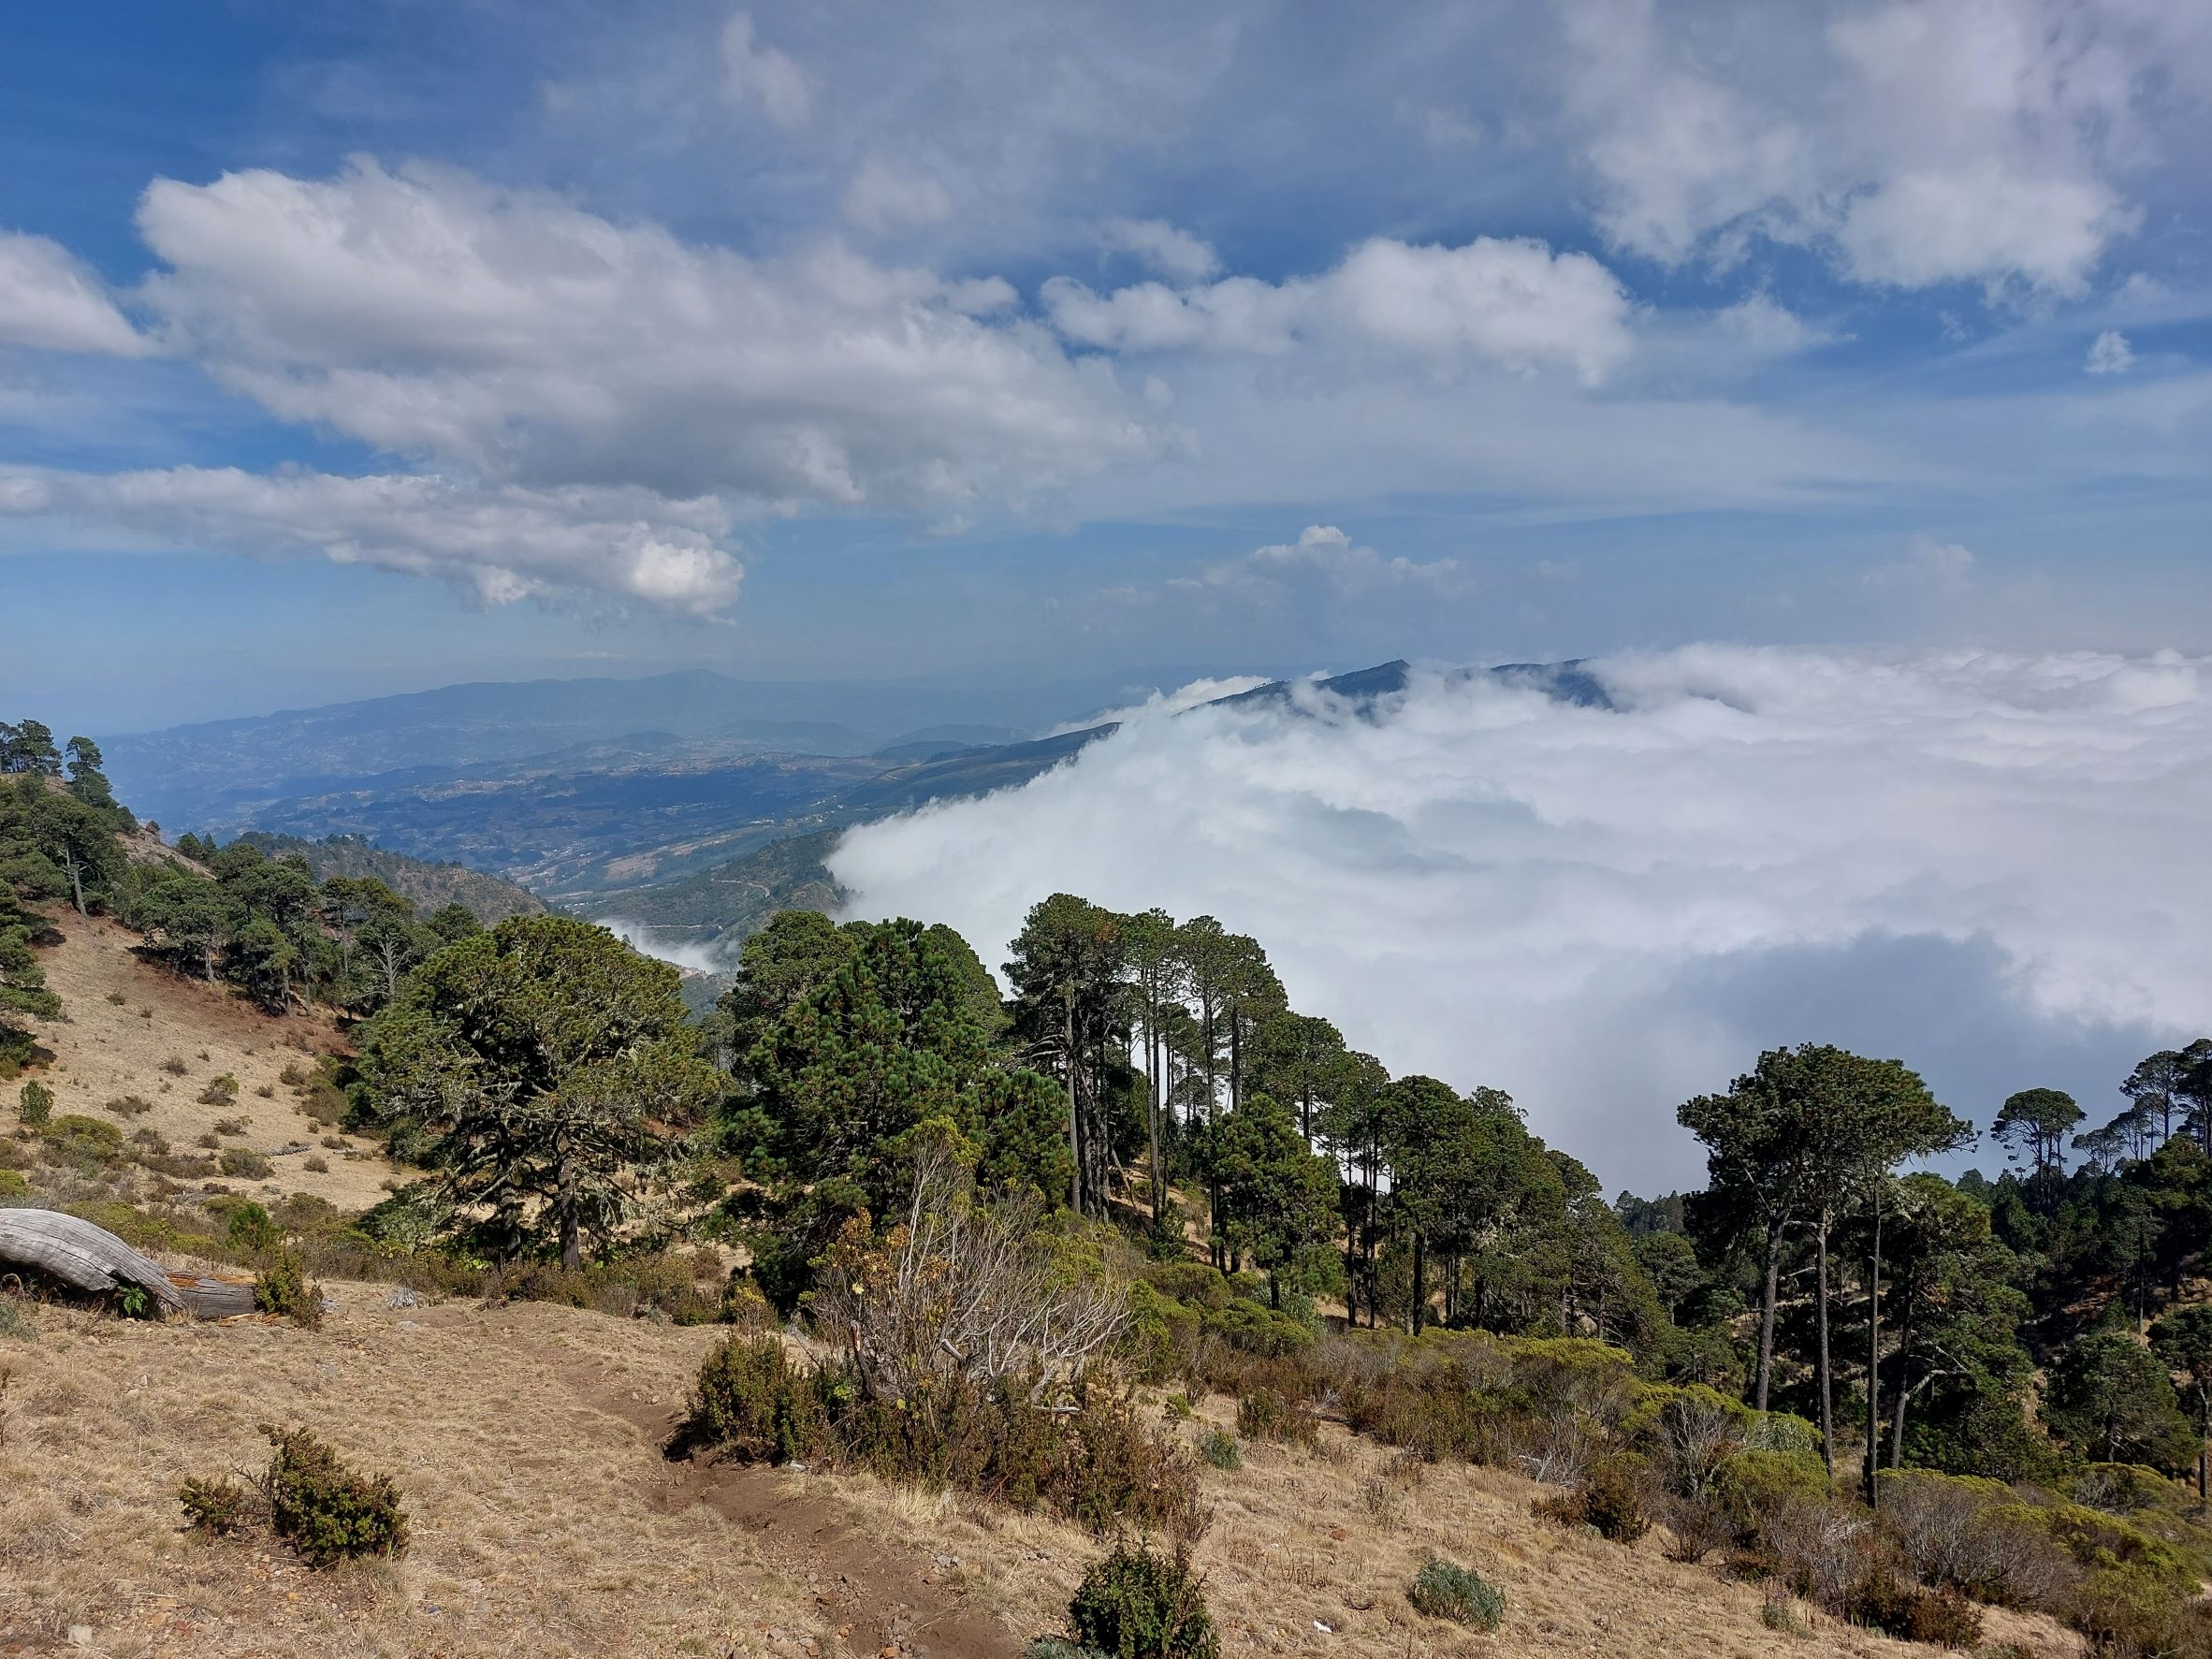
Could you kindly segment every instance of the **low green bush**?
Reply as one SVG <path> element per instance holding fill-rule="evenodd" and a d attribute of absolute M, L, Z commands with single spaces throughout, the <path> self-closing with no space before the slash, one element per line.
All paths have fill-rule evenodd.
<path fill-rule="evenodd" d="M 1432 1557 L 1415 1577 L 1407 1593 L 1411 1605 L 1421 1613 L 1487 1632 L 1495 1631 L 1502 1622 L 1506 1606 L 1504 1594 L 1474 1572 L 1443 1559 Z"/>
<path fill-rule="evenodd" d="M 1248 1439 L 1267 1439 L 1311 1448 L 1317 1443 L 1317 1424 L 1311 1416 L 1275 1389 L 1261 1387 L 1244 1396 L 1239 1402 L 1237 1422 L 1239 1433 Z"/>
<path fill-rule="evenodd" d="M 1116 1346 L 1116 1354 L 1135 1381 L 1162 1383 L 1187 1371 L 1194 1361 L 1202 1320 L 1199 1311 L 1163 1293 L 1142 1279 L 1130 1286 L 1128 1293 L 1129 1323 Z"/>
<path fill-rule="evenodd" d="M 226 1148 L 220 1152 L 218 1161 L 220 1171 L 223 1175 L 238 1179 L 267 1180 L 273 1174 L 273 1167 L 269 1157 L 246 1148 Z"/>
<path fill-rule="evenodd" d="M 1181 1257 L 1174 1260 L 1144 1266 L 1142 1280 L 1166 1298 L 1201 1312 L 1225 1308 L 1232 1299 L 1232 1286 L 1219 1272 L 1204 1264 Z"/>
<path fill-rule="evenodd" d="M 708 1355 L 696 1380 L 691 1419 L 700 1438 L 749 1460 L 779 1463 L 819 1458 L 830 1450 L 830 1427 L 826 1398 L 810 1376 L 793 1365 L 781 1341 L 772 1334 L 720 1342 Z"/>
<path fill-rule="evenodd" d="M 1259 1302 L 1238 1298 L 1202 1315 L 1202 1330 L 1242 1354 L 1263 1359 L 1281 1359 L 1297 1353 L 1310 1346 L 1315 1337 L 1311 1329 L 1293 1316 L 1271 1309 Z"/>
<path fill-rule="evenodd" d="M 280 1246 L 271 1254 L 257 1277 L 253 1290 L 256 1309 L 284 1317 L 306 1329 L 319 1329 L 323 1318 L 323 1294 L 320 1287 L 310 1280 L 303 1256 L 291 1246 Z"/>
<path fill-rule="evenodd" d="M 1204 1601 L 1201 1579 L 1193 1573 L 1185 1552 L 1163 1555 L 1141 1547 L 1117 1545 L 1109 1554 L 1090 1566 L 1070 1605 L 1070 1620 L 1082 1646 L 1115 1659 L 1218 1659 L 1220 1640 Z"/>
<path fill-rule="evenodd" d="M 719 1311 L 720 1321 L 746 1332 L 757 1332 L 773 1331 L 779 1322 L 775 1310 L 764 1293 L 741 1270 L 729 1274 Z"/>
<path fill-rule="evenodd" d="M 245 1488 L 226 1477 L 209 1480 L 189 1477 L 180 1486 L 178 1497 L 191 1529 L 204 1537 L 211 1538 L 229 1535 L 240 1529 L 251 1516 L 252 1496 Z"/>
<path fill-rule="evenodd" d="M 262 1426 L 274 1449 L 266 1481 L 273 1530 L 316 1568 L 358 1556 L 394 1557 L 404 1553 L 409 1546 L 408 1525 L 395 1483 L 386 1476 L 365 1476 L 346 1466 L 332 1448 L 303 1428 L 282 1429 Z"/>
<path fill-rule="evenodd" d="M 231 1249 L 244 1256 L 256 1256 L 275 1248 L 282 1242 L 282 1234 L 266 1209 L 257 1202 L 234 1201 L 234 1207 L 229 1209 L 226 1239 Z"/>
<path fill-rule="evenodd" d="M 986 1493 L 1016 1509 L 1046 1507 L 1095 1532 L 1109 1533 L 1123 1525 L 1171 1528 L 1187 1524 L 1199 1499 L 1190 1456 L 1128 1402 L 1080 1383 L 1059 1411 L 1038 1411 L 1026 1387 L 1011 1377 L 989 1388 L 941 1377 L 908 1400 L 871 1399 L 856 1375 L 837 1364 L 804 1370 L 773 1335 L 731 1338 L 708 1353 L 694 1388 L 688 1433 L 695 1442 L 767 1463 L 814 1462 L 864 1467 L 886 1479 Z"/>
<path fill-rule="evenodd" d="M 26 1196 L 30 1189 L 26 1177 L 19 1171 L 11 1169 L 0 1168 L 0 1199 Z"/>
<path fill-rule="evenodd" d="M 117 1124 L 74 1113 L 53 1117 L 43 1127 L 41 1147 L 48 1162 L 91 1176 L 120 1162 L 124 1156 L 124 1135 Z"/>
<path fill-rule="evenodd" d="M 1720 1465 L 1712 1477 L 1713 1497 L 1740 1544 L 1755 1545 L 1767 1519 L 1793 1501 L 1824 1502 L 1832 1494 L 1832 1482 L 1818 1457 L 1807 1452 L 1751 1449 L 1736 1453 Z"/>
<path fill-rule="evenodd" d="M 1235 1435 L 1219 1429 L 1212 1429 L 1201 1435 L 1197 1444 L 1201 1459 L 1214 1468 L 1231 1472 L 1241 1469 L 1243 1465 L 1241 1444 Z"/>
<path fill-rule="evenodd" d="M 36 1128 L 46 1125 L 51 1117 L 55 1099 L 52 1089 L 41 1081 L 34 1079 L 24 1083 L 20 1090 L 18 1110 L 20 1121 L 27 1127 Z"/>

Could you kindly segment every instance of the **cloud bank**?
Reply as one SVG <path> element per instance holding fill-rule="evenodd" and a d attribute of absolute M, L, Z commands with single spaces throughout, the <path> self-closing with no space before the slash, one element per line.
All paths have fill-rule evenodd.
<path fill-rule="evenodd" d="M 1300 1008 L 1326 1014 L 1394 1068 L 1510 1090 L 1537 1128 L 1615 1184 L 1652 1191 L 1698 1177 L 1698 1150 L 1672 1123 L 1681 1099 L 1724 1084 L 1766 1045 L 1829 1040 L 1913 1062 L 1953 1107 L 1986 1126 L 2004 1093 L 2043 1083 L 2075 1090 L 2093 1115 L 2117 1104 L 2113 1085 L 2147 1048 L 2193 1034 L 2212 1008 L 2212 970 L 2196 916 L 2202 827 L 2212 808 L 2212 662 L 2178 657 L 1889 655 L 1706 647 L 1592 663 L 1618 707 L 1570 707 L 1532 691 L 1433 671 L 1370 712 L 1308 695 L 1295 713 L 1258 706 L 1132 713 L 1119 733 L 1028 786 L 851 831 L 831 862 L 860 915 L 909 914 L 954 924 L 996 963 L 1029 903 L 1064 888 L 1115 907 L 1210 914 L 1261 939 Z"/>
<path fill-rule="evenodd" d="M 711 974 L 727 970 L 731 964 L 718 958 L 706 946 L 672 939 L 646 924 L 621 918 L 604 917 L 596 919 L 597 924 L 608 930 L 637 953 L 669 964 L 690 974 Z"/>

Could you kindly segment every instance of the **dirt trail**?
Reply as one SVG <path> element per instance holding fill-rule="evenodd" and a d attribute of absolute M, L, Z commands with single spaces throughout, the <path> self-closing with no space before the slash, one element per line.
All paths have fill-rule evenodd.
<path fill-rule="evenodd" d="M 1023 1644 L 997 1621 L 948 1583 L 937 1558 L 861 1531 L 833 1499 L 789 1491 L 785 1477 L 764 1466 L 718 1462 L 700 1452 L 681 1461 L 662 1458 L 656 1471 L 663 1507 L 703 1504 L 749 1534 L 756 1550 L 780 1573 L 811 1593 L 822 1613 L 854 1652 L 893 1659 L 1018 1659 Z M 646 1445 L 658 1452 L 674 1441 L 682 1415 L 589 1359 L 546 1357 L 557 1374 L 588 1405 L 629 1423 Z"/>

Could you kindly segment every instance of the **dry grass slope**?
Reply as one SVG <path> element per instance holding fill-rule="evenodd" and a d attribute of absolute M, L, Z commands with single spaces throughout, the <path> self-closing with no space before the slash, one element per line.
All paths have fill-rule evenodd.
<path fill-rule="evenodd" d="M 386 1287 L 333 1287 L 341 1310 L 319 1334 L 255 1319 L 221 1326 L 125 1324 L 38 1308 L 38 1343 L 0 1342 L 0 1367 L 15 1371 L 0 1452 L 0 1652 L 47 1652 L 77 1640 L 109 1655 L 448 1656 L 877 1654 L 1007 1656 L 1056 1623 L 1098 1542 L 1071 1528 L 970 1500 L 898 1492 L 866 1479 L 668 1464 L 659 1447 L 715 1334 L 540 1304 L 389 1309 Z M 1931 1654 L 1806 1613 L 1801 1636 L 1763 1625 L 1758 1589 L 1664 1560 L 1656 1535 L 1626 1548 L 1533 1520 L 1534 1484 L 1492 1470 L 1433 1465 L 1411 1479 L 1389 1451 L 1329 1425 L 1315 1453 L 1255 1444 L 1240 1472 L 1205 1472 L 1215 1524 L 1197 1552 L 1230 1653 L 1415 1659 L 1421 1655 L 1713 1654 L 1727 1659 Z M 182 1533 L 173 1490 L 183 1477 L 259 1464 L 259 1421 L 307 1422 L 361 1466 L 399 1477 L 416 1541 L 404 1560 L 311 1575 L 263 1544 L 196 1541 Z M 1432 1550 L 1478 1566 L 1509 1598 L 1505 1629 L 1482 1637 L 1415 1615 L 1404 1584 Z M 1991 1612 L 1988 1638 L 2054 1657 L 2079 1649 L 2048 1623 Z"/>
<path fill-rule="evenodd" d="M 316 1055 L 341 1046 L 327 1019 L 269 1016 L 220 987 L 182 979 L 142 961 L 130 952 L 136 936 L 115 922 L 64 913 L 54 920 L 65 942 L 38 953 L 50 985 L 62 998 L 65 1018 L 37 1025 L 37 1039 L 56 1058 L 39 1075 L 56 1093 L 55 1114 L 77 1113 L 115 1122 L 126 1132 L 150 1128 L 185 1154 L 224 1120 L 246 1119 L 244 1134 L 220 1137 L 221 1143 L 265 1153 L 303 1143 L 311 1150 L 277 1157 L 268 1182 L 228 1181 L 225 1185 L 264 1200 L 293 1192 L 309 1193 L 352 1211 L 380 1202 L 396 1169 L 365 1141 L 350 1141 L 351 1155 L 319 1145 L 330 1130 L 307 1119 L 283 1075 L 287 1067 L 312 1070 Z M 213 1079 L 228 1074 L 240 1084 L 234 1106 L 202 1104 L 197 1098 Z M 121 1113 L 109 1110 L 109 1102 L 135 1097 L 151 1104 L 150 1112 Z M 327 1164 L 327 1172 L 306 1168 L 311 1156 Z M 12 1105 L 13 1089 L 0 1096 Z"/>

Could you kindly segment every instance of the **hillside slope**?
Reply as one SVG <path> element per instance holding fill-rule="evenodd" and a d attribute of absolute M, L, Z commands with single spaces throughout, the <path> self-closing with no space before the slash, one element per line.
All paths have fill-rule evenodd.
<path fill-rule="evenodd" d="M 49 985 L 63 998 L 63 1018 L 37 1023 L 37 1041 L 55 1056 L 38 1076 L 55 1092 L 54 1115 L 78 1114 L 113 1124 L 124 1136 L 151 1130 L 178 1157 L 218 1157 L 223 1149 L 256 1152 L 270 1158 L 270 1174 L 263 1178 L 217 1177 L 218 1185 L 266 1201 L 301 1192 L 354 1211 L 380 1202 L 398 1170 L 378 1152 L 305 1115 L 300 1090 L 284 1079 L 312 1071 L 316 1056 L 342 1049 L 342 1041 L 327 1017 L 268 1015 L 224 988 L 184 979 L 141 961 L 133 952 L 136 936 L 113 921 L 65 914 L 55 920 L 62 942 L 39 953 Z M 205 1103 L 197 1098 L 223 1075 L 239 1084 L 234 1103 Z M 0 1125 L 13 1128 L 13 1089 Z M 240 1121 L 242 1132 L 218 1135 L 216 1126 Z M 217 1148 L 200 1147 L 201 1137 L 213 1135 Z"/>
<path fill-rule="evenodd" d="M 1072 1527 L 971 1500 L 894 1490 L 864 1478 L 666 1462 L 661 1448 L 713 1333 L 546 1305 L 390 1307 L 386 1286 L 342 1286 L 322 1332 L 251 1319 L 225 1326 L 126 1324 L 39 1308 L 36 1344 L 0 1341 L 0 1365 L 14 1372 L 0 1458 L 0 1639 L 54 1652 L 70 1640 L 110 1654 L 449 1655 L 872 1655 L 1014 1659 L 1028 1639 L 1059 1628 L 1071 1589 L 1104 1545 Z M 1928 1659 L 1936 1653 L 1798 1611 L 1803 1634 L 1766 1627 L 1757 1588 L 1664 1559 L 1657 1535 L 1625 1547 L 1535 1521 L 1533 1482 L 1462 1464 L 1415 1466 L 1328 1425 L 1315 1452 L 1254 1444 L 1242 1471 L 1203 1473 L 1215 1522 L 1195 1551 L 1229 1656 L 1711 1655 L 1725 1659 Z M 308 1424 L 360 1465 L 395 1475 L 410 1512 L 415 1549 L 401 1561 L 313 1574 L 255 1542 L 200 1543 L 179 1531 L 177 1482 L 263 1461 L 260 1421 Z M 1404 1586 L 1431 1552 L 1475 1564 L 1506 1594 L 1506 1627 L 1489 1638 L 1415 1614 Z M 1988 1639 L 2055 1659 L 2079 1645 L 2046 1623 L 1991 1610 Z"/>
<path fill-rule="evenodd" d="M 254 831 L 240 837 L 272 858 L 295 854 L 304 859 L 317 882 L 335 877 L 378 879 L 426 915 L 453 903 L 459 903 L 488 927 L 510 915 L 545 913 L 546 905 L 525 886 L 456 863 L 420 859 L 382 848 L 359 837 L 334 836 L 316 840 Z"/>

